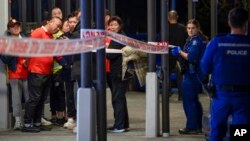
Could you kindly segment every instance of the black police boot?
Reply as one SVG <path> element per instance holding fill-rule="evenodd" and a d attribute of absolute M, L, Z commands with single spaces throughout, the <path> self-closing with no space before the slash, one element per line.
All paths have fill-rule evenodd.
<path fill-rule="evenodd" d="M 184 129 L 179 129 L 179 133 L 182 134 L 190 134 L 194 135 L 201 134 L 202 133 L 201 129 L 194 129 L 182 128 Z"/>

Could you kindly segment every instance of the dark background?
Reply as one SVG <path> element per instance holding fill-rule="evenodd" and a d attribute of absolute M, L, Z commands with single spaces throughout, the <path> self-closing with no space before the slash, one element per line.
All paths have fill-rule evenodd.
<path fill-rule="evenodd" d="M 124 30 L 128 35 L 133 34 L 147 34 L 147 0 L 116 0 L 116 15 L 121 17 L 124 23 Z M 227 22 L 227 15 L 230 9 L 234 7 L 239 6 L 246 8 L 250 11 L 250 0 L 218 0 L 218 33 L 229 33 L 229 28 Z M 201 23 L 201 28 L 205 35 L 210 36 L 210 0 L 197 0 L 195 9 L 196 13 L 196 19 Z M 179 22 L 185 25 L 188 19 L 188 0 L 175 0 L 176 4 L 176 10 L 179 15 Z M 19 18 L 20 2 L 19 0 L 11 0 L 11 16 L 17 19 L 22 22 L 22 19 Z M 36 9 L 31 5 L 34 5 L 34 0 L 27 0 L 27 22 L 34 22 L 34 12 Z M 160 33 L 160 4 L 161 0 L 156 0 L 156 16 L 157 33 Z M 42 0 L 42 13 L 48 13 L 52 10 L 49 9 L 49 0 Z M 71 10 L 73 11 L 79 8 L 76 4 L 78 0 L 71 0 Z M 64 0 L 55 0 L 56 6 L 62 8 L 64 3 L 63 4 Z M 47 15 L 42 15 L 42 18 L 45 19 Z M 169 5 L 171 5 L 171 0 L 170 1 Z M 63 15 L 66 16 L 68 15 Z"/>

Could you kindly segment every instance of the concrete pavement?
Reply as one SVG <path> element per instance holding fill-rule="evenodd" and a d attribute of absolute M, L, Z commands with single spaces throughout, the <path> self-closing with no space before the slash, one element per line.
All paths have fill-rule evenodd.
<path fill-rule="evenodd" d="M 177 94 L 172 95 L 170 98 L 170 136 L 165 138 L 163 137 L 149 138 L 145 137 L 145 92 L 135 92 L 131 91 L 127 93 L 128 111 L 129 111 L 130 127 L 130 131 L 123 133 L 107 133 L 107 141 L 166 141 L 204 141 L 204 135 L 179 135 L 178 130 L 179 128 L 183 128 L 185 125 L 185 117 L 182 106 L 182 102 L 177 100 L 178 98 Z M 71 132 L 73 131 L 62 128 L 63 127 L 54 126 L 52 131 L 42 131 L 39 133 L 24 133 L 19 131 L 7 130 L 0 130 L 0 141 L 76 141 L 76 135 Z M 113 110 L 111 104 L 110 90 L 107 90 L 107 126 L 112 126 L 113 122 Z M 200 98 L 204 110 L 207 110 L 209 105 L 209 97 L 201 93 Z"/>

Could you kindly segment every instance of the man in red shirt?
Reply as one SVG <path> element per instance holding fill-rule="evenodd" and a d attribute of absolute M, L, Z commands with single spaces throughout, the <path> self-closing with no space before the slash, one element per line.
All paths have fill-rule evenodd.
<path fill-rule="evenodd" d="M 40 132 L 41 123 L 41 119 L 44 101 L 45 101 L 50 89 L 51 81 L 51 77 L 53 61 L 53 57 L 52 56 L 49 56 L 45 57 L 31 57 L 28 61 L 28 72 L 29 70 L 28 79 L 29 99 L 25 106 L 24 125 L 22 131 L 25 132 Z M 62 24 L 62 22 L 60 18 L 54 17 L 49 20 L 46 25 L 36 29 L 32 32 L 30 38 L 53 39 L 52 35 L 57 32 L 58 32 Z"/>

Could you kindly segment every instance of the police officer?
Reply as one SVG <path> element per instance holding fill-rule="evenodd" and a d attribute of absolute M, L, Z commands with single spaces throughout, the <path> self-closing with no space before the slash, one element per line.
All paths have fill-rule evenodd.
<path fill-rule="evenodd" d="M 180 47 L 176 47 L 171 51 L 173 55 L 177 56 L 178 55 L 180 59 L 181 64 L 184 77 L 182 81 L 183 105 L 185 114 L 187 119 L 186 126 L 185 128 L 179 130 L 180 135 L 181 134 L 197 134 L 201 133 L 202 123 L 202 107 L 200 101 L 199 103 L 198 95 L 201 91 L 202 90 L 202 86 L 200 82 L 203 80 L 204 76 L 201 72 L 199 64 L 204 52 L 206 44 L 206 37 L 200 30 L 200 25 L 198 21 L 194 19 L 190 19 L 187 23 L 187 32 L 189 37 L 182 51 Z"/>
<path fill-rule="evenodd" d="M 231 29 L 231 33 L 226 35 L 217 36 L 213 38 L 207 47 L 204 55 L 201 61 L 201 70 L 208 74 L 212 73 L 212 80 L 215 86 L 215 93 L 212 98 L 211 113 L 211 134 L 210 141 L 222 141 L 227 131 L 227 120 L 230 114 L 232 117 L 232 124 L 246 124 L 250 125 L 250 82 L 250 40 L 249 36 L 246 36 L 248 29 L 248 25 L 249 13 L 245 10 L 241 8 L 233 8 L 229 13 L 228 18 L 228 22 Z"/>

